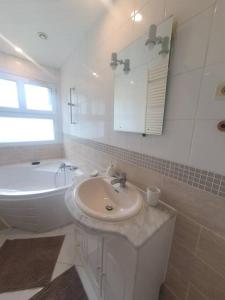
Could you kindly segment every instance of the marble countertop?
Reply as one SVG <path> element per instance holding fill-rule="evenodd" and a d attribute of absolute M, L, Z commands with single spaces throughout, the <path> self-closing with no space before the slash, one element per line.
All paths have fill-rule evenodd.
<path fill-rule="evenodd" d="M 67 206 L 76 223 L 90 230 L 94 230 L 100 232 L 98 233 L 107 234 L 107 233 L 116 234 L 122 236 L 127 239 L 136 247 L 140 247 L 149 239 L 168 221 L 176 216 L 176 211 L 172 208 L 161 202 L 157 207 L 152 207 L 147 204 L 146 199 L 146 195 L 142 190 L 141 192 L 145 201 L 143 207 L 139 213 L 135 216 L 129 219 L 123 221 L 113 222 L 103 221 L 90 217 L 83 212 L 76 204 L 74 195 L 75 195 L 76 186 L 70 189 L 66 192 L 65 201 Z"/>

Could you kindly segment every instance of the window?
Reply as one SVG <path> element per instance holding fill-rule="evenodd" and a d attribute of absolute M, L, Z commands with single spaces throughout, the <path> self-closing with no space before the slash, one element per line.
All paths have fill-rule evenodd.
<path fill-rule="evenodd" d="M 54 140 L 54 129 L 53 120 L 49 119 L 42 119 L 26 118 L 4 117 L 0 117 L 0 128 L 7 128 L 7 130 L 0 130 L 0 140 L 2 143 L 23 142 L 45 141 Z"/>
<path fill-rule="evenodd" d="M 53 142 L 57 139 L 56 130 L 56 105 L 54 97 L 54 87 L 47 85 L 16 77 L 3 75 L 0 74 L 0 143 L 49 142 L 49 141 Z"/>
<path fill-rule="evenodd" d="M 7 80 L 3 79 L 0 79 L 0 107 L 4 107 L 17 108 L 19 107 L 18 94 L 17 87 L 17 83 L 14 81 Z"/>
<path fill-rule="evenodd" d="M 48 88 L 44 87 L 27 84 L 24 85 L 25 89 L 25 93 L 26 105 L 27 109 L 35 110 L 52 111 L 51 92 Z"/>

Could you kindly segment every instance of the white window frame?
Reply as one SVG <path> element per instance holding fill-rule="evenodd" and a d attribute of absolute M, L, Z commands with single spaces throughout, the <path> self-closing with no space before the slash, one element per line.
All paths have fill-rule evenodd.
<path fill-rule="evenodd" d="M 16 82 L 17 86 L 19 106 L 19 108 L 1 107 L 0 105 L 0 117 L 26 118 L 44 119 L 48 119 L 53 120 L 54 132 L 55 139 L 46 141 L 30 141 L 18 142 L 2 143 L 0 140 L 0 147 L 4 146 L 27 145 L 31 145 L 54 144 L 59 143 L 61 137 L 60 134 L 59 106 L 56 100 L 57 98 L 57 92 L 56 85 L 52 83 L 47 83 L 42 81 L 30 79 L 10 74 L 0 72 L 0 79 L 6 80 L 10 80 Z M 26 84 L 36 85 L 38 86 L 45 87 L 51 90 L 52 111 L 31 110 L 26 108 L 25 90 L 24 85 Z"/>

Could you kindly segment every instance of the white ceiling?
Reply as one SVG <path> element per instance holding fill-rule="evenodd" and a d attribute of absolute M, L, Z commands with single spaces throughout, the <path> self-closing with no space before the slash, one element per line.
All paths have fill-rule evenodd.
<path fill-rule="evenodd" d="M 41 64 L 58 68 L 64 63 L 66 59 L 75 48 L 80 36 L 89 29 L 104 10 L 104 6 L 101 0 L 0 0 L 0 33 L 14 44 L 21 48 L 26 53 L 36 61 Z M 15 55 L 19 55 L 7 43 L 0 38 L 0 51 Z M 46 32 L 49 36 L 48 40 L 42 40 L 37 37 L 37 32 Z"/>

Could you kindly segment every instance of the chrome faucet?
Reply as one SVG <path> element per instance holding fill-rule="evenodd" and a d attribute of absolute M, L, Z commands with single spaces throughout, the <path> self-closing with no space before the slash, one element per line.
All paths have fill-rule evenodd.
<path fill-rule="evenodd" d="M 59 168 L 60 170 L 64 170 L 65 171 L 67 169 L 71 171 L 73 171 L 77 169 L 77 167 L 72 165 L 67 165 L 67 164 L 63 162 L 63 163 L 60 164 Z"/>
<path fill-rule="evenodd" d="M 65 164 L 64 162 L 60 164 L 59 169 L 61 170 L 65 170 L 66 168 L 66 162 Z"/>
<path fill-rule="evenodd" d="M 121 185 L 119 186 L 123 188 L 126 187 L 127 176 L 126 173 L 122 172 L 118 174 L 115 174 L 115 179 L 112 179 L 111 184 L 114 185 L 118 183 Z"/>

